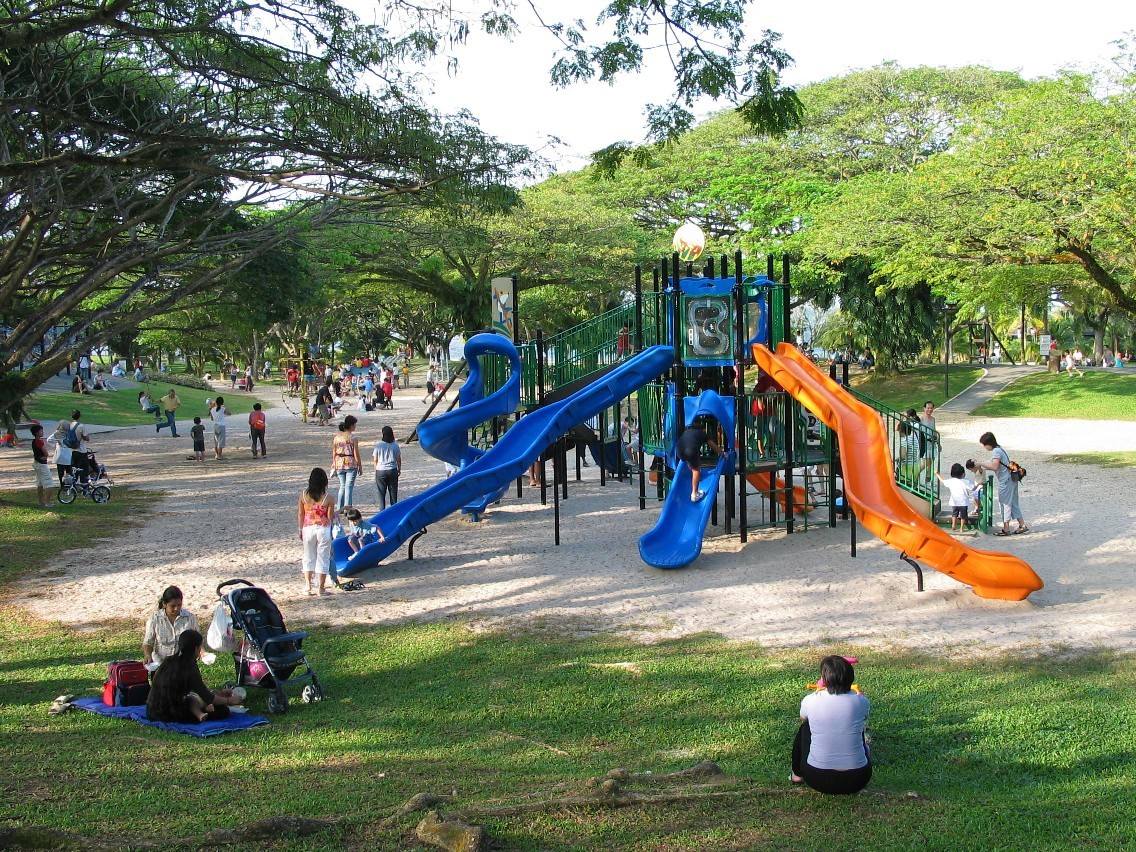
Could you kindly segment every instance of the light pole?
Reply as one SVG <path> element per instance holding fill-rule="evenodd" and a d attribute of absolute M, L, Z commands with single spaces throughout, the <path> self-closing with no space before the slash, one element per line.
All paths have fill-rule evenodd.
<path fill-rule="evenodd" d="M 954 317 L 958 312 L 959 308 L 956 304 L 950 302 L 944 301 L 941 306 L 944 317 L 944 366 L 945 402 L 950 399 L 949 371 L 951 356 L 951 336 L 950 332 L 951 322 Z"/>

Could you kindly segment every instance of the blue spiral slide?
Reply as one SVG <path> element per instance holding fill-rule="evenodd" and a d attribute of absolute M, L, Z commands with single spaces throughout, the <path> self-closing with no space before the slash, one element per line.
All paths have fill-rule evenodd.
<path fill-rule="evenodd" d="M 333 555 L 340 575 L 349 576 L 377 565 L 425 527 L 508 484 L 525 473 L 546 448 L 562 434 L 649 383 L 671 366 L 675 352 L 671 346 L 653 346 L 634 356 L 595 383 L 562 400 L 552 403 L 518 420 L 489 451 L 469 461 L 459 471 L 418 495 L 402 500 L 371 518 L 371 522 L 382 528 L 387 541 L 368 544 L 349 560 L 349 547 L 343 538 L 333 543 Z M 448 426 L 441 416 L 434 421 L 435 436 L 425 436 L 438 453 L 457 454 L 464 439 L 451 443 L 451 435 L 459 430 L 454 425 L 465 422 L 467 428 L 494 416 L 496 394 L 481 400 L 479 390 L 470 393 L 478 398 L 463 415 L 464 404 L 445 416 L 454 418 Z M 500 354 L 517 356 L 510 342 L 501 336 L 494 344 Z M 467 343 L 467 359 L 473 364 L 470 346 L 486 335 L 477 335 Z M 513 369 L 513 375 L 519 377 L 520 369 Z"/>
<path fill-rule="evenodd" d="M 701 501 L 691 501 L 692 472 L 684 461 L 677 462 L 672 483 L 656 526 L 640 538 L 639 546 L 641 559 L 653 567 L 665 569 L 681 568 L 694 561 L 700 555 L 705 530 L 714 505 L 721 476 L 733 473 L 733 452 L 729 452 L 713 467 L 701 470 L 700 489 L 707 494 Z M 692 425 L 698 416 L 709 415 L 718 420 L 727 438 L 726 449 L 733 448 L 734 422 L 732 396 L 729 403 L 715 392 L 707 390 L 696 398 L 686 398 L 686 426 Z"/>

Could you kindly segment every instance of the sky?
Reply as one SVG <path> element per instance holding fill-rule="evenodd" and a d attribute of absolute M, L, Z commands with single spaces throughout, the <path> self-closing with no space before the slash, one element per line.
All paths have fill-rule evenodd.
<path fill-rule="evenodd" d="M 909 0 L 809 1 L 754 4 L 747 20 L 751 34 L 767 28 L 782 33 L 781 47 L 795 58 L 785 82 L 798 86 L 893 60 L 906 67 L 921 65 L 956 67 L 972 64 L 1017 71 L 1029 77 L 1049 76 L 1068 66 L 1085 68 L 1107 64 L 1118 51 L 1111 42 L 1136 29 L 1136 5 L 1128 0 L 1082 0 L 1073 4 L 1051 0 L 956 0 L 950 3 L 913 3 Z M 670 93 L 669 66 L 659 61 L 646 73 L 621 78 L 614 87 L 597 83 L 557 90 L 547 81 L 556 42 L 534 25 L 524 1 L 515 12 L 525 34 L 513 43 L 476 33 L 456 52 L 460 71 L 453 77 L 440 68 L 432 73 L 436 89 L 427 101 L 445 113 L 465 108 L 478 117 L 484 130 L 504 141 L 525 144 L 556 160 L 560 171 L 583 167 L 590 153 L 616 141 L 642 142 L 644 104 L 663 101 Z M 597 0 L 547 1 L 540 7 L 551 14 L 566 7 L 590 23 L 585 11 L 602 6 Z M 699 104 L 699 116 L 727 105 Z M 549 149 L 547 137 L 558 137 L 565 145 Z"/>

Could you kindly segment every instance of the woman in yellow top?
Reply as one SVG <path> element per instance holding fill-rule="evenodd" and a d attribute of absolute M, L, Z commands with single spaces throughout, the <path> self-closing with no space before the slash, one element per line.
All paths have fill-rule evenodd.
<path fill-rule="evenodd" d="M 312 585 L 314 576 L 318 576 L 318 594 L 327 595 L 326 583 L 330 570 L 332 532 L 331 528 L 334 504 L 328 492 L 328 475 L 322 468 L 314 468 L 310 474 L 307 488 L 300 494 L 298 504 L 298 521 L 299 535 L 304 547 L 303 556 L 303 569 L 306 585 L 306 593 L 310 595 L 317 594 Z"/>
<path fill-rule="evenodd" d="M 354 434 L 358 420 L 352 415 L 348 415 L 339 426 L 339 430 L 333 440 L 331 467 L 340 482 L 337 500 L 335 506 L 337 511 L 353 504 L 353 488 L 358 474 L 361 469 L 361 459 L 359 451 L 358 441 Z"/>

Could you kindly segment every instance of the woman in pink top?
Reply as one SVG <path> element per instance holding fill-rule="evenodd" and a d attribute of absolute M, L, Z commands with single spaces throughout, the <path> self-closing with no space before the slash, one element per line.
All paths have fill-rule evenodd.
<path fill-rule="evenodd" d="M 328 477 L 326 471 L 317 467 L 311 471 L 307 488 L 300 494 L 298 504 L 298 519 L 299 535 L 303 543 L 303 571 L 306 583 L 306 593 L 310 595 L 317 594 L 313 587 L 313 575 L 318 575 L 318 595 L 327 595 L 326 582 L 330 571 L 331 549 L 331 526 L 335 503 L 328 492 Z"/>

